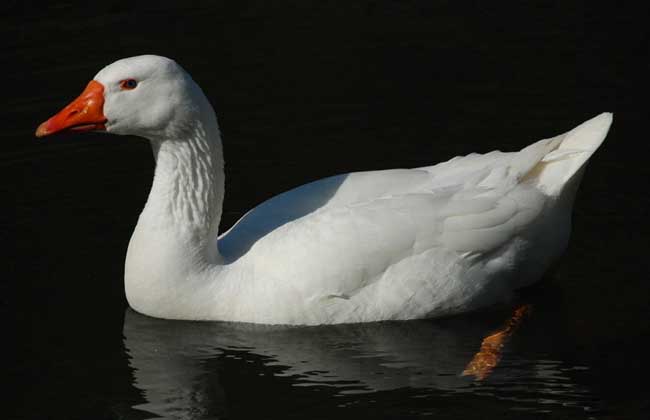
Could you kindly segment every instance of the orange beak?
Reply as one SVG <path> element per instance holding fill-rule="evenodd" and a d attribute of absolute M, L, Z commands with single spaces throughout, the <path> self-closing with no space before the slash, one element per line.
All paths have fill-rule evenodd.
<path fill-rule="evenodd" d="M 105 130 L 105 124 L 107 120 L 103 113 L 104 97 L 104 88 L 102 84 L 94 80 L 91 80 L 81 95 L 55 115 L 40 125 L 35 132 L 36 137 L 42 137 L 60 132 L 68 131 L 81 132 L 97 130 Z"/>

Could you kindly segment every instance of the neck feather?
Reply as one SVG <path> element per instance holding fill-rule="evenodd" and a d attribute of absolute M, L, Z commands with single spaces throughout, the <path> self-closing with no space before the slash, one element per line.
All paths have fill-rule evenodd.
<path fill-rule="evenodd" d="M 151 141 L 156 163 L 155 175 L 147 203 L 138 223 L 140 228 L 159 231 L 169 231 L 185 243 L 178 245 L 193 248 L 194 254 L 198 251 L 212 262 L 218 256 L 217 245 L 218 227 L 221 217 L 224 192 L 224 165 L 221 140 L 216 119 L 212 113 L 212 117 L 204 118 L 192 123 L 191 128 L 180 130 L 169 138 Z"/>

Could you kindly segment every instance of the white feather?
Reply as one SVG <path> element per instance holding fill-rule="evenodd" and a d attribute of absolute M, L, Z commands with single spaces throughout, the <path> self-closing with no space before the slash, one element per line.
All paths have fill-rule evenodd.
<path fill-rule="evenodd" d="M 157 163 L 152 191 L 129 246 L 126 267 L 126 291 L 130 304 L 138 311 L 157 317 L 293 324 L 314 324 L 406 319 L 445 315 L 471 310 L 501 300 L 516 288 L 536 281 L 565 248 L 570 232 L 571 206 L 580 171 L 607 134 L 612 114 L 603 114 L 558 137 L 539 141 L 515 153 L 492 152 L 483 155 L 473 154 L 429 167 L 343 174 L 307 184 L 277 196 L 251 210 L 227 232 L 216 238 L 223 197 L 223 161 L 220 136 L 212 108 L 189 76 L 171 60 L 146 56 L 126 59 L 106 68 L 95 78 L 105 85 L 138 74 L 147 89 L 125 93 L 106 90 L 108 128 L 123 134 L 140 134 L 152 140 Z"/>

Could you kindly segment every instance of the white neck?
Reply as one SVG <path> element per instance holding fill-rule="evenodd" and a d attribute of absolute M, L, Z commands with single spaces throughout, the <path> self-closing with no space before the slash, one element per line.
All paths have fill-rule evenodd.
<path fill-rule="evenodd" d="M 224 163 L 219 129 L 214 112 L 206 100 L 207 107 L 198 110 L 195 121 L 188 122 L 184 127 L 177 127 L 163 137 L 151 140 L 156 166 L 152 189 L 129 244 L 125 269 L 125 286 L 128 300 L 133 308 L 155 316 L 156 308 L 163 310 L 164 306 L 177 304 L 174 300 L 183 300 L 183 294 L 190 294 L 201 289 L 202 272 L 216 267 L 222 262 L 217 248 L 218 226 L 220 221 L 224 191 Z"/>
<path fill-rule="evenodd" d="M 220 135 L 216 126 L 207 131 L 200 120 L 187 138 L 180 140 L 151 141 L 156 163 L 156 168 L 153 183 L 147 203 L 140 217 L 138 224 L 149 229 L 174 229 L 176 234 L 191 240 L 193 245 L 208 251 L 207 258 L 211 259 L 215 256 L 209 254 L 217 250 L 216 244 L 224 194 L 224 165 Z"/>

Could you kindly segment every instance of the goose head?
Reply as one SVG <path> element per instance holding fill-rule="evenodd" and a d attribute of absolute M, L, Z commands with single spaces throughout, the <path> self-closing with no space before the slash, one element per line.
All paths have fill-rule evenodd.
<path fill-rule="evenodd" d="M 196 120 L 205 107 L 207 101 L 201 90 L 185 70 L 174 61 L 168 58 L 152 55 L 143 55 L 119 60 L 103 68 L 88 84 L 80 96 L 37 128 L 36 137 L 42 137 L 56 133 L 69 132 L 101 131 L 122 135 L 135 135 L 153 140 L 177 137 Z"/>

